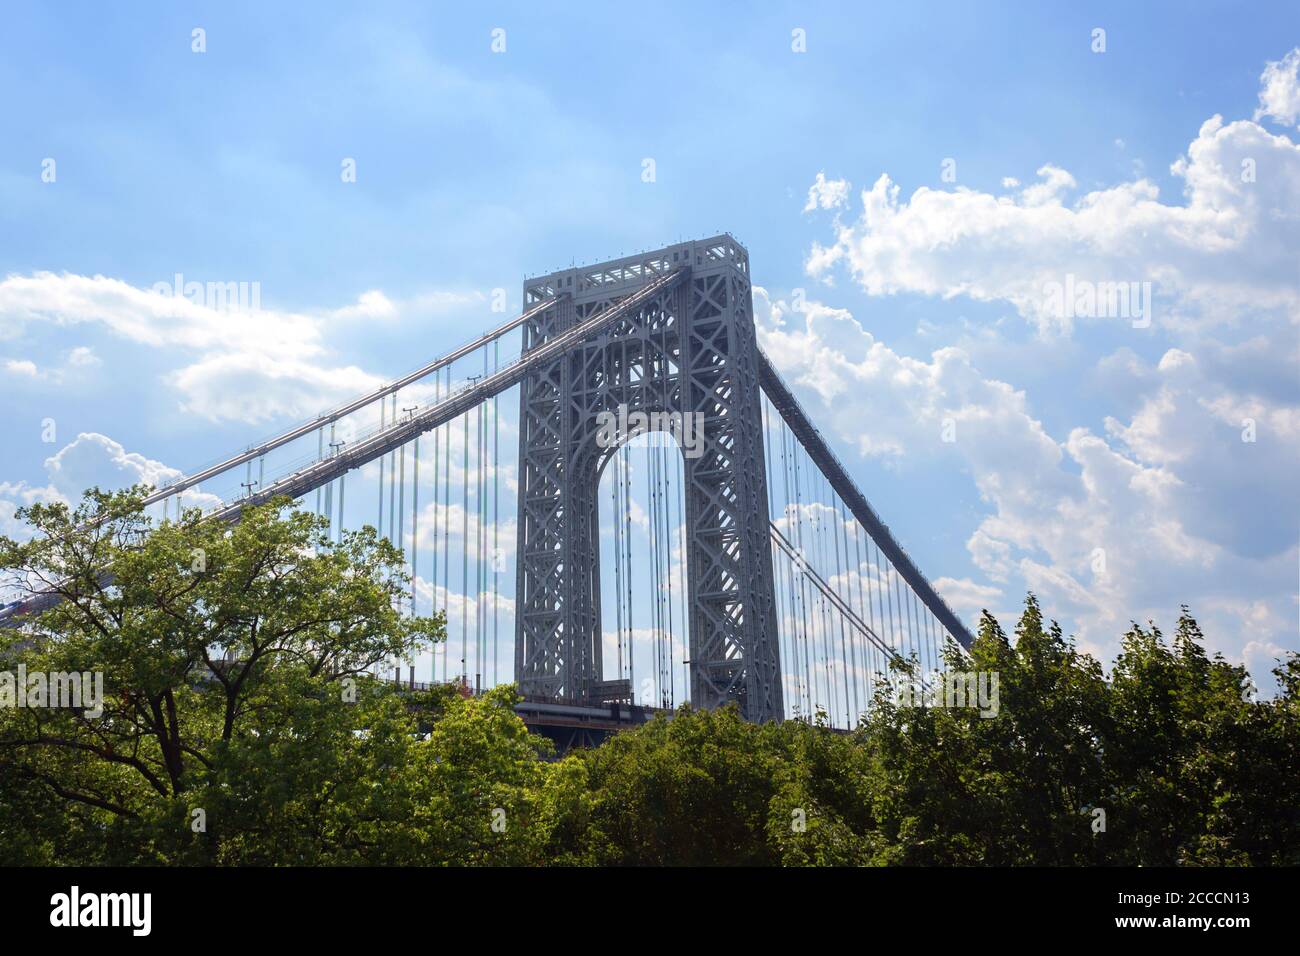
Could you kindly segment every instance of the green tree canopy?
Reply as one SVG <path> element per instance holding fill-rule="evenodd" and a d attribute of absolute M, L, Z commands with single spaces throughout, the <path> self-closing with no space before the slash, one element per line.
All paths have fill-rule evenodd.
<path fill-rule="evenodd" d="M 1131 626 L 1109 675 L 1029 598 L 1011 636 L 985 611 L 972 649 L 945 651 L 947 675 L 983 675 L 995 707 L 949 706 L 899 697 L 891 681 L 918 678 L 914 661 L 877 676 L 873 705 L 853 732 L 836 732 L 823 719 L 750 725 L 732 708 L 704 712 L 685 706 L 596 746 L 559 757 L 517 717 L 512 687 L 473 697 L 456 684 L 409 692 L 369 676 L 374 667 L 409 658 L 445 636 L 443 617 L 412 617 L 400 608 L 410 586 L 399 551 L 368 527 L 331 542 L 321 520 L 282 500 L 248 510 L 233 527 L 203 520 L 196 510 L 154 526 L 144 517 L 138 489 L 113 495 L 92 491 L 78 507 L 39 504 L 20 512 L 36 535 L 23 543 L 0 538 L 0 564 L 32 587 L 55 586 L 65 600 L 0 634 L 0 671 L 103 673 L 103 713 L 80 707 L 0 707 L 0 861 L 31 863 L 738 865 L 1300 864 L 1300 655 L 1278 662 L 1276 697 L 1255 700 L 1244 668 L 1206 653 L 1200 627 L 1184 607 L 1170 641 L 1154 624 Z"/>
<path fill-rule="evenodd" d="M 406 658 L 444 635 L 442 618 L 409 617 L 398 609 L 408 586 L 399 551 L 366 527 L 331 543 L 323 520 L 279 500 L 247 510 L 234 526 L 202 519 L 197 509 L 153 527 L 140 505 L 143 488 L 111 494 L 92 490 L 77 507 L 39 503 L 20 513 L 37 535 L 24 543 L 0 538 L 0 563 L 32 587 L 53 587 L 64 600 L 16 628 L 0 631 L 0 658 L 10 671 L 22 664 L 29 673 L 100 672 L 105 698 L 101 716 L 70 708 L 7 708 L 0 712 L 0 766 L 8 811 L 39 805 L 31 840 L 52 852 L 123 861 L 314 860 L 329 850 L 364 844 L 362 820 L 343 832 L 326 832 L 322 804 L 360 799 L 403 754 L 397 740 L 409 719 L 400 701 L 358 691 L 375 665 Z M 372 806 L 362 818 L 377 819 L 384 808 Z"/>

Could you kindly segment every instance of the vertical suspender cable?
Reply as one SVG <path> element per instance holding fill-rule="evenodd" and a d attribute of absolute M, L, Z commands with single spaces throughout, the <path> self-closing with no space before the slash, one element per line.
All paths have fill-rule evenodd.
<path fill-rule="evenodd" d="M 395 517 L 396 522 L 393 539 L 394 544 L 403 555 L 404 561 L 406 551 L 404 538 L 405 526 L 405 454 L 406 448 L 403 444 L 398 453 L 399 465 L 397 471 L 398 505 Z"/>
<path fill-rule="evenodd" d="M 659 470 L 662 490 L 661 495 L 660 510 L 663 527 L 664 572 L 666 581 L 664 592 L 664 617 L 666 636 L 666 669 L 668 706 L 673 707 L 675 695 L 674 650 L 674 633 L 672 607 L 672 550 L 671 521 L 669 515 L 669 493 L 671 486 L 668 476 L 668 454 L 676 452 L 676 442 L 661 439 L 659 458 Z"/>
<path fill-rule="evenodd" d="M 324 459 L 324 435 L 323 426 L 318 429 L 318 460 Z M 316 494 L 315 513 L 319 516 L 322 512 L 322 503 L 323 489 L 318 486 L 316 490 Z"/>
<path fill-rule="evenodd" d="M 658 539 L 658 526 L 655 510 L 656 506 L 651 457 L 651 450 L 648 439 L 644 447 L 645 453 L 649 542 L 650 573 L 648 583 L 648 593 L 651 597 L 650 614 L 652 641 L 652 657 L 655 667 L 655 696 L 662 705 L 662 668 L 658 613 L 659 601 L 657 576 L 659 569 L 657 549 Z"/>
<path fill-rule="evenodd" d="M 936 627 L 937 621 L 932 613 L 927 613 L 927 628 L 930 634 L 931 643 L 934 649 L 935 658 L 938 662 L 941 670 L 946 669 L 946 662 L 944 658 L 944 650 L 939 641 Z"/>
<path fill-rule="evenodd" d="M 487 605 L 484 597 L 487 589 L 487 538 L 486 457 L 487 437 L 486 424 L 487 404 L 483 403 L 478 406 L 478 460 L 477 469 L 478 483 L 477 502 L 478 518 L 478 549 L 477 553 L 478 563 L 476 604 L 479 610 L 477 615 L 481 634 L 479 641 L 481 652 L 480 680 L 486 684 L 488 623 Z M 483 349 L 484 379 L 488 374 L 488 353 Z"/>
<path fill-rule="evenodd" d="M 836 680 L 832 610 L 825 594 L 819 589 L 824 650 L 827 666 L 827 673 L 829 688 L 828 696 L 831 702 L 830 711 L 832 723 L 839 717 L 839 692 Z M 817 536 L 818 560 L 819 566 L 828 569 L 823 578 L 829 578 L 829 560 L 826 555 L 828 549 L 826 524 L 829 511 L 828 499 L 824 500 L 824 496 L 828 494 L 829 484 L 820 469 L 815 469 L 813 473 L 814 479 L 818 481 Z"/>
<path fill-rule="evenodd" d="M 675 634 L 673 609 L 672 562 L 672 528 L 670 512 L 668 469 L 666 460 L 661 463 L 661 470 L 665 492 L 663 505 L 665 536 L 665 572 L 667 583 L 665 591 L 667 628 L 668 632 L 668 678 L 669 706 L 675 706 L 675 677 L 674 656 Z M 680 451 L 668 445 L 665 452 L 680 455 Z"/>
<path fill-rule="evenodd" d="M 881 553 L 878 544 L 873 541 L 875 549 L 876 590 L 882 624 L 882 633 L 885 629 L 885 624 L 888 623 L 888 642 L 891 649 L 896 651 L 897 647 L 892 618 L 892 614 L 887 614 L 887 604 L 886 595 L 888 582 L 886 578 L 888 563 L 886 559 L 886 572 L 881 572 Z"/>
<path fill-rule="evenodd" d="M 619 453 L 616 449 L 611 455 L 608 466 L 611 470 L 610 486 L 611 494 L 611 537 L 613 542 L 614 560 L 614 581 L 616 632 L 616 650 L 617 672 L 619 680 L 624 677 L 623 647 L 622 563 L 622 551 L 621 518 L 619 506 L 619 495 L 618 472 Z"/>
<path fill-rule="evenodd" d="M 791 595 L 791 618 L 792 632 L 791 637 L 796 673 L 800 673 L 801 707 L 804 720 L 808 720 L 811 714 L 811 696 L 809 684 L 806 650 L 803 644 L 801 627 L 803 603 L 802 598 L 803 585 L 801 564 L 792 558 L 790 587 Z M 792 453 L 788 454 L 789 447 L 793 442 L 788 428 L 783 421 L 782 436 L 782 459 L 786 496 L 786 512 L 790 520 L 787 532 L 791 541 L 795 542 L 795 555 L 799 554 L 799 514 L 797 500 L 791 493 Z"/>
<path fill-rule="evenodd" d="M 854 726 L 858 706 L 857 693 L 856 634 L 851 639 L 846 634 L 844 616 L 840 613 L 841 658 L 848 650 L 849 660 L 846 664 L 844 676 L 844 687 L 846 714 L 849 730 Z M 837 577 L 841 582 L 841 588 L 847 590 L 847 583 L 842 576 L 847 568 L 847 531 L 842 500 L 832 491 L 833 499 L 837 504 L 837 514 L 839 522 L 839 531 L 836 554 Z M 850 712 L 849 689 L 849 661 L 852 665 L 853 681 L 852 709 Z M 851 608 L 851 590 L 846 601 Z"/>
<path fill-rule="evenodd" d="M 661 436 L 661 443 L 658 449 L 658 468 L 661 490 L 659 512 L 663 530 L 661 547 L 666 585 L 663 589 L 664 608 L 662 612 L 665 632 L 665 675 L 668 706 L 672 706 L 675 681 L 673 675 L 673 633 L 671 609 L 671 540 L 670 521 L 667 514 L 669 483 L 667 476 L 668 453 L 673 450 L 675 442 L 663 440 L 667 436 Z"/>
<path fill-rule="evenodd" d="M 442 506 L 443 522 L 443 551 L 442 555 L 443 581 L 442 592 L 445 612 L 450 616 L 450 555 L 449 540 L 451 523 L 450 506 L 451 485 L 450 481 L 451 439 L 452 424 L 449 422 L 443 426 L 444 453 L 443 458 L 443 502 Z M 450 636 L 444 639 L 441 648 L 443 663 L 443 682 L 448 681 Z M 451 395 L 451 369 L 449 365 L 446 370 L 445 395 Z"/>
<path fill-rule="evenodd" d="M 806 573 L 804 566 L 808 562 L 803 540 L 804 517 L 799 468 L 799 448 L 793 434 L 790 438 L 794 495 L 794 511 L 796 539 L 796 552 L 799 557 L 799 600 L 801 641 L 803 653 L 803 664 L 808 702 L 807 719 L 811 720 L 814 712 L 816 691 L 815 674 L 810 657 L 810 643 L 808 631 L 808 607 Z"/>
<path fill-rule="evenodd" d="M 488 657 L 487 648 L 488 631 L 487 627 L 488 613 L 485 597 L 487 577 L 486 550 L 487 538 L 486 457 L 487 433 L 486 427 L 487 403 L 479 403 L 477 414 L 478 422 L 477 458 L 476 474 L 477 478 L 477 505 L 478 523 L 476 537 L 476 616 L 477 642 L 481 653 L 478 681 L 486 686 Z M 483 349 L 483 378 L 488 376 L 488 351 Z"/>
<path fill-rule="evenodd" d="M 880 567 L 880 554 L 878 545 L 872 538 L 868 537 L 867 542 L 867 551 L 870 559 L 870 550 L 875 549 L 875 556 L 871 559 L 874 567 L 874 573 L 872 579 L 872 589 L 874 593 L 879 625 L 878 636 L 884 641 L 888 640 L 892 644 L 892 635 L 887 639 L 886 634 L 886 625 L 885 610 Z M 888 677 L 888 670 L 885 666 L 887 658 L 882 649 L 879 662 L 881 673 Z"/>
<path fill-rule="evenodd" d="M 791 632 L 792 668 L 798 679 L 800 710 L 805 720 L 809 711 L 799 638 L 799 608 L 797 581 L 798 565 L 791 556 L 789 573 L 789 603 Z M 781 454 L 783 477 L 786 525 L 785 531 L 789 540 L 795 543 L 797 553 L 796 529 L 794 525 L 797 516 L 791 491 L 791 470 L 788 455 L 789 436 L 787 427 L 783 420 L 781 431 Z"/>
<path fill-rule="evenodd" d="M 333 533 L 333 489 L 334 481 L 329 481 L 326 486 L 325 499 L 325 508 L 329 523 L 327 526 L 327 533 L 332 539 Z M 331 456 L 335 454 L 337 450 L 335 446 L 336 428 L 336 424 L 331 424 L 330 441 L 329 445 L 331 452 Z"/>
<path fill-rule="evenodd" d="M 419 456 L 420 438 L 418 434 L 414 440 L 413 449 L 412 515 L 411 530 L 411 589 L 411 612 L 414 617 L 417 613 L 418 544 L 418 524 L 419 506 L 418 502 L 419 488 Z"/>
<path fill-rule="evenodd" d="M 901 596 L 901 580 L 895 569 L 894 573 L 891 575 L 892 583 L 890 594 L 891 598 L 894 602 L 894 607 L 898 617 L 900 636 L 907 646 L 900 645 L 905 652 L 903 656 L 910 659 L 910 637 L 906 632 L 903 615 L 903 604 Z"/>
<path fill-rule="evenodd" d="M 438 614 L 438 452 L 441 448 L 442 438 L 436 430 L 433 434 L 433 486 L 432 490 L 433 496 L 433 539 L 429 550 L 433 552 L 433 567 L 429 577 L 429 591 L 433 593 L 433 607 L 430 607 L 430 613 Z M 432 670 L 429 675 L 429 684 L 438 683 L 438 646 L 434 645 L 432 657 Z M 433 402 L 435 406 L 440 401 L 438 393 L 438 375 L 433 375 Z"/>
<path fill-rule="evenodd" d="M 690 701 L 690 687 L 688 666 L 687 662 L 691 656 L 690 645 L 690 623 L 688 609 L 690 602 L 688 568 L 690 557 L 687 549 L 685 512 L 687 491 L 685 473 L 686 469 L 684 456 L 679 455 L 676 463 L 679 494 L 677 500 L 678 509 L 677 534 L 681 558 L 679 565 L 680 598 L 679 602 L 683 651 L 682 661 L 683 671 L 683 702 Z M 703 435 L 699 435 L 699 440 L 703 442 Z"/>
<path fill-rule="evenodd" d="M 787 669 L 796 678 L 795 683 L 799 696 L 798 709 L 800 713 L 806 713 L 801 696 L 803 685 L 799 675 L 799 659 L 797 647 L 797 634 L 795 600 L 793 574 L 795 568 L 787 554 L 783 563 L 787 579 L 786 583 L 787 627 L 788 632 L 787 643 L 789 651 Z M 788 526 L 791 513 L 789 474 L 786 457 L 786 443 L 787 439 L 785 422 L 782 418 L 778 423 L 778 436 L 780 440 L 783 489 L 783 504 L 782 515 L 786 525 L 784 532 L 789 540 L 793 540 L 793 529 Z"/>
<path fill-rule="evenodd" d="M 921 664 L 923 674 L 927 672 L 928 662 L 924 644 L 920 637 L 917 617 L 915 613 L 916 607 L 915 593 L 905 583 L 904 587 L 907 594 L 908 626 L 911 632 L 913 645 L 916 650 L 917 657 Z"/>
<path fill-rule="evenodd" d="M 632 620 L 633 605 L 632 600 L 632 570 L 631 529 L 632 465 L 631 450 L 624 444 L 625 454 L 623 473 L 623 509 L 625 559 L 624 570 L 624 583 L 627 601 L 625 618 L 628 629 L 628 666 L 629 680 L 633 685 L 635 696 L 635 638 Z"/>
<path fill-rule="evenodd" d="M 837 693 L 835 684 L 834 663 L 828 633 L 827 604 L 824 592 L 819 588 L 815 588 L 816 608 L 814 619 L 820 643 L 825 702 L 824 707 L 832 721 L 837 712 Z M 809 492 L 810 548 L 812 552 L 811 571 L 826 566 L 824 559 L 824 514 L 821 504 L 820 489 L 817 485 L 820 472 L 809 455 L 807 460 Z"/>
<path fill-rule="evenodd" d="M 941 648 L 935 638 L 934 627 L 935 620 L 933 615 L 927 607 L 925 610 L 925 624 L 927 636 L 931 646 L 933 659 L 935 660 L 937 669 L 944 670 L 944 662 Z"/>
<path fill-rule="evenodd" d="M 667 667 L 669 707 L 675 706 L 675 632 L 673 612 L 672 547 L 672 531 L 669 493 L 672 488 L 672 483 L 669 477 L 668 454 L 680 458 L 683 449 L 675 441 L 669 440 L 662 443 L 660 470 L 664 492 L 662 506 L 665 533 L 666 613 L 668 656 Z M 660 312 L 660 371 L 662 402 L 665 411 L 672 412 L 668 333 L 667 325 L 668 317 L 666 310 Z M 685 438 L 685 409 L 679 409 L 681 428 L 677 437 Z"/>
<path fill-rule="evenodd" d="M 853 532 L 855 551 L 855 572 L 858 595 L 858 604 L 860 619 L 868 621 L 873 633 L 876 629 L 874 615 L 869 609 L 864 599 L 862 563 L 863 565 L 862 545 L 863 527 L 854 519 Z M 869 707 L 872 697 L 872 670 L 868 660 L 871 653 L 871 641 L 863 641 L 865 680 L 865 696 L 864 705 Z"/>
<path fill-rule="evenodd" d="M 338 528 L 336 541 L 341 544 L 344 530 L 344 520 L 345 512 L 344 505 L 345 485 L 346 473 L 341 473 L 338 479 L 339 489 Z"/>
<path fill-rule="evenodd" d="M 634 668 L 635 662 L 636 646 L 634 616 L 634 589 L 632 557 L 634 527 L 631 521 L 633 494 L 633 475 L 634 469 L 632 448 L 625 444 L 621 451 L 622 498 L 621 503 L 624 513 L 621 517 L 623 524 L 623 546 L 625 550 L 623 583 L 625 591 L 624 619 L 627 631 L 626 636 L 626 649 L 629 669 Z"/>
<path fill-rule="evenodd" d="M 771 424 L 776 411 L 769 412 L 770 403 L 760 390 L 760 402 L 763 418 L 763 436 L 765 455 L 765 479 L 768 495 L 768 523 L 774 523 L 776 519 Z M 789 658 L 784 646 L 784 619 L 776 562 L 780 560 L 779 549 L 772 549 L 769 542 L 769 547 L 773 561 L 773 608 L 776 619 L 778 653 L 781 661 L 783 701 L 788 700 L 788 690 L 785 684 L 784 675 L 789 666 Z"/>
<path fill-rule="evenodd" d="M 826 670 L 826 632 L 819 626 L 824 608 L 819 599 L 823 595 L 814 587 L 810 592 L 811 600 L 810 615 L 813 632 L 813 658 L 815 663 L 813 673 L 819 697 L 818 707 L 836 713 L 831 709 Z M 814 523 L 817 515 L 814 509 L 814 478 L 811 474 L 807 476 L 807 524 L 809 524 L 809 540 L 805 556 L 807 568 L 803 574 L 815 567 L 816 559 L 816 543 Z M 811 458 L 805 467 L 805 471 L 812 465 Z M 796 465 L 803 455 L 796 455 Z M 801 444 L 799 451 L 806 453 Z"/>
<path fill-rule="evenodd" d="M 922 639 L 926 646 L 931 665 L 931 672 L 941 670 L 940 662 L 934 652 L 934 647 L 929 626 L 929 610 L 925 606 L 919 595 L 916 595 L 916 611 L 919 631 Z"/>
<path fill-rule="evenodd" d="M 891 646 L 902 655 L 902 640 L 896 627 L 896 623 L 893 594 L 895 586 L 894 574 L 891 562 L 886 558 L 886 576 L 885 581 L 891 636 Z"/>
<path fill-rule="evenodd" d="M 652 559 L 654 563 L 654 571 L 651 581 L 651 588 L 654 598 L 655 629 L 658 670 L 656 677 L 657 696 L 661 707 L 665 705 L 666 685 L 664 678 L 664 640 L 661 567 L 663 544 L 660 531 L 659 513 L 662 503 L 659 484 L 659 471 L 660 459 L 657 446 L 652 447 L 648 435 L 646 448 L 650 466 L 648 470 L 651 498 L 651 519 L 653 531 Z M 657 434 L 653 439 L 658 440 Z"/>
<path fill-rule="evenodd" d="M 463 426 L 462 485 L 462 592 L 461 677 L 463 687 L 468 685 L 468 605 L 469 597 L 468 556 L 469 550 L 468 527 L 468 502 L 469 491 L 468 468 L 469 440 L 469 415 L 468 410 L 462 417 Z"/>
<path fill-rule="evenodd" d="M 926 619 L 928 612 L 919 596 L 914 593 L 914 605 L 917 622 L 918 633 L 922 642 L 926 649 L 927 656 L 930 662 L 930 668 L 933 672 L 938 669 L 938 663 L 933 652 L 933 645 L 930 639 L 930 634 Z"/>
<path fill-rule="evenodd" d="M 395 545 L 401 544 L 396 536 L 394 524 L 396 517 L 396 501 L 398 501 L 398 463 L 396 463 L 396 451 L 390 451 L 389 456 L 389 540 Z M 393 399 L 393 413 L 391 419 L 395 425 L 398 418 L 398 398 L 394 392 Z"/>
<path fill-rule="evenodd" d="M 500 466 L 499 447 L 500 427 L 498 405 L 498 397 L 494 396 L 492 400 L 493 422 L 492 432 L 493 440 L 492 472 L 493 476 L 493 537 L 492 560 L 493 588 L 492 614 L 493 664 L 493 686 L 499 682 L 498 663 L 498 626 L 499 578 L 501 559 L 499 544 L 500 517 L 499 508 L 499 476 Z M 494 344 L 494 371 L 500 368 L 500 345 L 498 339 Z"/>

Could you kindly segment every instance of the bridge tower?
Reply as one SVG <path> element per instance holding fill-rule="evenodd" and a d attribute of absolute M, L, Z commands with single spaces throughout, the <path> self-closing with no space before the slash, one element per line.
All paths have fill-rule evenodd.
<path fill-rule="evenodd" d="M 603 412 L 702 413 L 703 441 L 699 457 L 684 457 L 684 481 L 691 701 L 709 709 L 735 700 L 748 720 L 781 719 L 783 710 L 769 525 L 758 361 L 747 250 L 728 234 L 524 281 L 525 308 L 553 302 L 524 326 L 524 349 L 530 350 L 676 270 L 678 281 L 599 334 L 525 378 L 521 388 L 515 675 L 522 694 L 566 702 L 593 703 L 630 697 L 627 680 L 605 680 L 602 663 L 597 493 L 601 471 L 621 442 L 598 441 Z"/>

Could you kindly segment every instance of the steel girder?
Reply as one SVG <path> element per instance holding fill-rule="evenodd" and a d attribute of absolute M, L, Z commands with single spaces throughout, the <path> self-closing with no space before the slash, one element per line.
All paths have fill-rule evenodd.
<path fill-rule="evenodd" d="M 600 412 L 702 414 L 702 454 L 684 459 L 687 586 L 692 703 L 709 708 L 735 701 L 748 720 L 780 719 L 783 714 L 768 515 L 758 364 L 747 253 L 732 237 L 724 235 L 593 266 L 568 270 L 525 282 L 525 308 L 550 299 L 554 307 L 535 313 L 525 325 L 525 349 L 530 351 L 677 268 L 689 270 L 688 279 L 653 296 L 618 321 L 532 373 L 521 387 L 515 672 L 522 693 L 556 700 L 587 701 L 603 681 L 597 496 L 600 472 L 626 434 L 610 448 L 597 443 Z"/>

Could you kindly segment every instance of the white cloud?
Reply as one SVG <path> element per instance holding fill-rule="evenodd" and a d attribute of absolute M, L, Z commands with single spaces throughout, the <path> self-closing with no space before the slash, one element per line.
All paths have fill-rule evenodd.
<path fill-rule="evenodd" d="M 100 359 L 96 356 L 91 348 L 84 346 L 74 348 L 69 354 L 67 362 L 70 366 L 83 368 L 95 366 L 101 364 Z"/>
<path fill-rule="evenodd" d="M 1003 599 L 1003 591 L 998 587 L 980 584 L 968 578 L 958 579 L 944 576 L 936 579 L 931 583 L 953 610 L 959 613 L 964 612 L 968 620 L 977 616 L 982 609 L 998 607 Z"/>
<path fill-rule="evenodd" d="M 79 347 L 69 351 L 62 366 L 38 366 L 31 359 L 6 359 L 0 368 L 12 378 L 57 385 L 65 383 L 73 370 L 85 370 L 102 363 L 89 347 Z"/>
<path fill-rule="evenodd" d="M 1269 118 L 1283 125 L 1300 127 L 1300 46 L 1289 52 L 1282 60 L 1268 62 L 1260 78 L 1259 105 L 1255 113 L 1255 119 Z"/>
<path fill-rule="evenodd" d="M 139 483 L 157 486 L 181 476 L 181 472 L 137 453 L 127 452 L 121 444 L 100 433 L 80 433 L 77 438 L 45 461 L 45 467 L 51 483 L 69 500 L 76 499 L 85 489 L 97 485 L 104 488 L 122 488 Z"/>
<path fill-rule="evenodd" d="M 378 290 L 367 290 L 354 304 L 318 313 L 220 307 L 155 289 L 141 289 L 115 278 L 41 272 L 28 276 L 11 275 L 0 281 L 0 340 L 16 337 L 29 324 L 44 322 L 62 326 L 98 324 L 130 343 L 200 353 L 202 357 L 171 372 L 165 380 L 179 392 L 181 409 L 212 421 L 233 420 L 255 423 L 282 416 L 301 419 L 377 386 L 381 379 L 354 366 L 333 364 L 322 334 L 333 323 L 390 320 L 401 315 L 437 313 L 480 304 L 486 299 L 481 293 L 433 292 L 396 303 Z M 99 359 L 85 346 L 73 350 L 68 359 L 69 367 L 88 367 Z M 35 376 L 35 366 L 19 363 L 9 371 Z"/>
<path fill-rule="evenodd" d="M 370 290 L 359 296 L 355 304 L 337 309 L 330 313 L 332 317 L 342 319 L 383 319 L 390 318 L 396 315 L 398 311 L 397 306 L 380 290 Z"/>
<path fill-rule="evenodd" d="M 216 353 L 169 374 L 165 380 L 182 395 L 181 410 L 212 421 L 231 420 L 255 423 L 285 416 L 297 419 L 310 418 L 343 401 L 374 390 L 383 385 L 383 379 L 354 366 L 326 367 L 293 357 L 275 357 L 254 352 Z"/>
<path fill-rule="evenodd" d="M 65 500 L 58 490 L 51 485 L 35 486 L 21 482 L 0 482 L 0 534 L 16 539 L 24 539 L 29 536 L 26 526 L 16 519 L 16 512 L 19 508 L 39 502 L 55 502 Z"/>
<path fill-rule="evenodd" d="M 100 433 L 79 433 L 76 438 L 44 461 L 47 484 L 34 486 L 26 482 L 0 482 L 0 532 L 16 538 L 28 536 L 27 528 L 15 519 L 17 508 L 37 502 L 61 502 L 72 505 L 92 486 L 106 490 L 118 490 L 138 484 L 157 486 L 182 475 L 179 470 L 137 453 L 128 451 L 118 442 Z M 219 503 L 219 498 L 193 487 L 182 494 L 184 506 L 210 508 Z"/>
<path fill-rule="evenodd" d="M 5 370 L 9 373 L 15 376 L 31 378 L 35 378 L 39 375 L 37 367 L 34 362 L 24 359 L 19 360 L 13 359 L 5 360 Z"/>
<path fill-rule="evenodd" d="M 815 180 L 808 192 L 807 202 L 803 208 L 803 212 L 811 212 L 819 208 L 824 209 L 838 208 L 844 205 L 848 199 L 850 184 L 847 180 L 827 180 L 823 172 L 818 172 Z"/>
<path fill-rule="evenodd" d="M 267 310 L 214 309 L 186 298 L 134 287 L 126 282 L 98 275 L 92 277 L 39 272 L 30 276 L 10 275 L 0 282 L 0 321 L 9 331 L 28 323 L 45 321 L 64 326 L 99 323 L 132 342 L 154 346 L 178 346 L 197 350 L 235 349 L 273 354 L 312 354 L 320 352 L 316 322 L 306 315 Z"/>
<path fill-rule="evenodd" d="M 1161 203 L 1157 186 L 1146 178 L 1092 191 L 1069 203 L 1076 181 L 1065 169 L 1048 164 L 1038 170 L 1039 180 L 1008 197 L 961 188 L 950 191 L 922 187 L 905 200 L 887 173 L 861 194 L 862 211 L 856 222 L 835 224 L 835 241 L 828 245 L 814 243 L 805 264 L 809 275 L 829 279 L 834 267 L 841 264 L 870 295 L 906 292 L 1009 303 L 1042 331 L 1069 329 L 1071 322 L 1054 311 L 1046 291 L 1050 283 L 1063 283 L 1068 275 L 1092 282 L 1151 282 L 1157 299 L 1156 325 L 1220 324 L 1240 321 L 1245 314 L 1273 314 L 1295 322 L 1300 316 L 1300 292 L 1295 254 L 1300 239 L 1300 147 L 1284 136 L 1273 136 L 1253 122 L 1225 123 L 1217 116 L 1207 121 L 1171 171 L 1186 183 L 1184 204 Z M 1254 171 L 1253 181 L 1244 181 L 1245 163 Z"/>

